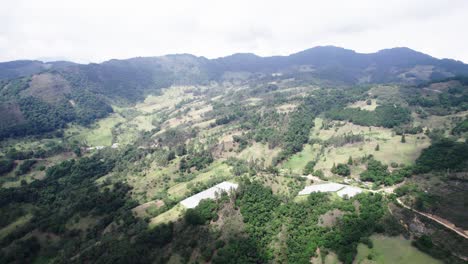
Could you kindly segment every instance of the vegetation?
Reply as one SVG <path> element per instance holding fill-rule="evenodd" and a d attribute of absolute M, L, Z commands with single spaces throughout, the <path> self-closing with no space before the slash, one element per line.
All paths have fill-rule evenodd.
<path fill-rule="evenodd" d="M 34 164 L 36 164 L 37 161 L 35 160 L 30 159 L 23 161 L 20 165 L 16 171 L 16 174 L 19 175 L 23 175 L 30 171 Z"/>
<path fill-rule="evenodd" d="M 216 211 L 217 207 L 216 203 L 210 200 L 202 200 L 199 204 L 195 209 L 188 209 L 186 213 L 185 214 L 185 218 L 186 222 L 192 225 L 202 225 L 215 218 L 217 215 Z"/>
<path fill-rule="evenodd" d="M 391 173 L 387 170 L 388 166 L 383 164 L 379 161 L 378 161 L 371 157 L 368 161 L 366 170 L 360 174 L 360 179 L 364 181 L 369 181 L 374 182 L 377 186 L 381 184 L 388 185 L 393 185 L 403 181 L 405 177 L 409 177 L 413 171 L 411 167 L 405 167 L 395 170 Z"/>
<path fill-rule="evenodd" d="M 456 125 L 452 130 L 452 134 L 461 134 L 467 132 L 468 132 L 468 119 L 466 119 Z"/>
<path fill-rule="evenodd" d="M 416 172 L 423 173 L 431 171 L 446 171 L 444 170 L 460 171 L 467 168 L 468 164 L 468 143 L 456 142 L 449 139 L 443 139 L 436 142 L 422 152 L 420 157 L 416 160 Z"/>
<path fill-rule="evenodd" d="M 318 67 L 314 72 L 287 71 L 281 75 L 236 73 L 240 68 L 261 69 L 263 63 L 247 66 L 232 58 L 222 58 L 215 62 L 184 55 L 175 55 L 164 58 L 139 58 L 95 64 L 73 66 L 74 71 L 54 69 L 25 78 L 0 80 L 0 115 L 0 154 L 0 263 L 301 263 L 330 258 L 346 263 L 358 262 L 364 248 L 364 258 L 379 261 L 384 254 L 379 255 L 381 244 L 374 238 L 413 234 L 411 221 L 405 229 L 401 224 L 410 212 L 394 205 L 395 195 L 417 209 L 449 217 L 456 224 L 463 223 L 464 180 L 459 177 L 467 170 L 468 151 L 465 141 L 463 103 L 465 82 L 461 78 L 455 86 L 445 85 L 440 93 L 418 87 L 381 85 L 356 86 L 356 73 Z M 359 174 L 362 181 L 371 181 L 375 190 L 406 181 L 391 194 L 367 191 L 344 200 L 335 193 L 314 193 L 308 196 L 296 196 L 301 189 L 320 180 L 302 176 L 311 174 L 325 181 L 347 182 L 365 189 L 369 185 L 354 178 Z M 186 209 L 179 201 L 226 180 L 240 184 L 238 191 L 200 202 L 196 208 Z M 414 245 L 424 252 L 438 252 L 445 260 L 449 251 L 442 241 L 433 235 L 428 239 L 418 233 Z M 405 95 L 410 90 L 416 91 L 435 104 L 426 106 Z M 37 81 L 47 77 L 54 85 L 38 85 Z M 378 80 L 396 81 L 389 77 L 373 76 Z M 441 230 L 436 229 L 427 231 L 437 235 Z"/>
<path fill-rule="evenodd" d="M 13 160 L 11 159 L 0 159 L 0 175 L 10 172 L 12 169 L 13 171 L 14 165 L 15 165 Z"/>
<path fill-rule="evenodd" d="M 316 162 L 314 161 L 309 161 L 306 165 L 303 171 L 303 173 L 304 175 L 313 174 L 315 165 L 316 165 Z"/>
<path fill-rule="evenodd" d="M 350 174 L 350 169 L 348 165 L 346 164 L 342 164 L 340 163 L 332 168 L 331 171 L 332 173 L 337 174 L 341 176 L 349 176 Z"/>
<path fill-rule="evenodd" d="M 390 128 L 404 124 L 409 122 L 411 118 L 409 110 L 400 106 L 388 105 L 383 105 L 377 107 L 374 111 L 370 111 L 353 108 L 334 109 L 328 112 L 327 113 L 328 118 L 338 120 L 346 120 L 354 123 L 359 125 L 368 126 L 380 126 Z"/>

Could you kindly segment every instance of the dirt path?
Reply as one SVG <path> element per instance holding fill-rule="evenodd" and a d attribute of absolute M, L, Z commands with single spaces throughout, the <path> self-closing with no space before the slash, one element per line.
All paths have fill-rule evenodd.
<path fill-rule="evenodd" d="M 418 211 L 406 205 L 398 198 L 397 197 L 397 202 L 405 208 L 410 210 L 418 214 L 426 217 L 433 220 L 451 230 L 455 232 L 466 239 L 468 239 L 468 234 L 463 229 L 456 227 L 453 223 L 438 216 Z"/>

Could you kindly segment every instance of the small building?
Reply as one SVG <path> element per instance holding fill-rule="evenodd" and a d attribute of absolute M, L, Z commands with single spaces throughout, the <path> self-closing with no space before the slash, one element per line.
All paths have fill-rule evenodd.
<path fill-rule="evenodd" d="M 300 190 L 299 195 L 307 195 L 314 192 L 335 192 L 345 187 L 345 185 L 337 183 L 325 183 L 323 184 L 319 184 L 315 185 L 307 186 L 301 191 Z"/>
<path fill-rule="evenodd" d="M 298 195 L 309 195 L 310 193 L 319 192 L 336 192 L 338 196 L 342 197 L 343 198 L 350 198 L 362 192 L 362 188 L 341 184 L 332 182 L 330 183 L 326 183 L 307 186 L 301 191 L 300 191 Z"/>
<path fill-rule="evenodd" d="M 342 189 L 337 192 L 338 196 L 342 197 L 343 198 L 350 198 L 362 192 L 362 189 L 358 187 L 348 186 L 346 186 L 346 187 Z"/>
<path fill-rule="evenodd" d="M 187 198 L 180 202 L 184 207 L 189 208 L 195 208 L 199 204 L 201 200 L 206 199 L 215 199 L 217 194 L 222 194 L 220 193 L 225 192 L 229 193 L 229 191 L 238 189 L 238 184 L 233 183 L 225 181 L 225 182 L 220 183 L 206 190 Z"/>

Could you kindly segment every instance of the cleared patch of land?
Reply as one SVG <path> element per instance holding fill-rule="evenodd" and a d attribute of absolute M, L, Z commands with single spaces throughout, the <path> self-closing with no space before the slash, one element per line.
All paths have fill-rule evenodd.
<path fill-rule="evenodd" d="M 181 204 L 178 204 L 169 210 L 151 219 L 150 223 L 149 224 L 151 228 L 160 224 L 172 222 L 177 220 L 178 219 L 182 216 L 185 209 Z"/>
<path fill-rule="evenodd" d="M 113 139 L 112 130 L 116 125 L 125 121 L 123 117 L 118 114 L 113 114 L 108 117 L 100 120 L 90 128 L 74 125 L 69 128 L 65 131 L 65 136 L 70 140 L 76 140 L 85 144 L 89 146 L 111 146 L 113 142 L 112 141 Z"/>
<path fill-rule="evenodd" d="M 312 145 L 308 144 L 306 145 L 305 145 L 302 151 L 294 155 L 285 162 L 284 163 L 282 167 L 288 171 L 289 171 L 296 174 L 302 174 L 304 169 L 306 165 L 309 161 L 314 161 L 316 157 L 319 154 L 321 146 L 317 144 Z"/>
<path fill-rule="evenodd" d="M 320 226 L 329 227 L 333 227 L 344 214 L 344 212 L 338 209 L 333 209 L 320 216 L 318 221 L 318 225 Z"/>
<path fill-rule="evenodd" d="M 284 104 L 277 107 L 276 106 L 276 110 L 280 113 L 288 113 L 293 111 L 297 108 L 297 104 L 293 104 L 289 103 L 290 104 Z"/>
<path fill-rule="evenodd" d="M 353 108 L 359 108 L 363 110 L 374 111 L 378 105 L 375 99 L 370 99 L 371 103 L 372 104 L 367 104 L 367 100 L 363 101 L 358 101 L 348 106 L 348 107 Z"/>
<path fill-rule="evenodd" d="M 228 178 L 231 174 L 230 167 L 226 164 L 219 162 L 215 162 L 208 168 L 203 172 L 199 174 L 192 180 L 185 182 L 179 183 L 175 185 L 168 189 L 168 194 L 175 198 L 181 198 L 185 196 L 189 192 L 190 186 L 193 186 L 198 183 L 203 183 L 208 181 L 212 179 L 217 179 Z"/>
<path fill-rule="evenodd" d="M 370 237 L 374 248 L 370 249 L 363 244 L 359 244 L 358 249 L 358 253 L 355 259 L 354 263 L 380 263 L 405 264 L 409 263 L 414 264 L 438 264 L 443 262 L 437 260 L 413 247 L 410 240 L 407 240 L 402 237 L 388 237 L 380 235 L 374 235 Z M 370 256 L 370 260 L 368 256 Z"/>
<path fill-rule="evenodd" d="M 132 211 L 136 216 L 141 217 L 142 217 L 148 214 L 148 211 L 153 209 L 157 209 L 164 205 L 164 202 L 161 200 L 154 200 L 156 201 L 151 201 L 140 205 L 132 209 Z"/>
<path fill-rule="evenodd" d="M 328 140 L 332 143 L 334 138 L 338 138 L 351 133 L 355 135 L 362 135 L 365 141 L 339 146 L 329 146 L 325 148 L 316 165 L 315 170 L 321 169 L 327 177 L 332 175 L 330 171 L 334 164 L 342 163 L 346 163 L 350 156 L 354 159 L 370 155 L 374 155 L 374 158 L 388 165 L 394 162 L 408 165 L 413 163 L 420 154 L 422 150 L 430 145 L 430 139 L 422 133 L 413 135 L 409 134 L 405 135 L 406 143 L 401 143 L 401 136 L 395 135 L 390 129 L 379 127 L 366 127 L 352 124 L 347 122 L 345 124 L 332 122 L 336 127 L 325 130 L 323 129 L 312 135 L 322 140 Z M 357 176 L 364 168 L 354 167 L 351 170 L 351 176 Z M 377 145 L 379 145 L 379 150 L 375 150 Z M 322 122 L 321 119 L 315 122 Z"/>
<path fill-rule="evenodd" d="M 172 108 L 178 103 L 182 102 L 184 100 L 193 98 L 193 95 L 190 93 L 185 93 L 186 90 L 194 89 L 190 86 L 174 86 L 167 89 L 164 89 L 162 95 L 159 96 L 153 95 L 148 96 L 143 102 L 136 105 L 137 110 L 149 113 L 164 109 L 165 108 Z"/>
<path fill-rule="evenodd" d="M 253 144 L 245 149 L 241 152 L 239 153 L 238 158 L 243 159 L 247 161 L 256 160 L 260 161 L 264 160 L 266 166 L 271 165 L 272 161 L 273 158 L 280 152 L 280 148 L 278 148 L 270 149 L 266 144 L 258 143 L 253 143 Z"/>

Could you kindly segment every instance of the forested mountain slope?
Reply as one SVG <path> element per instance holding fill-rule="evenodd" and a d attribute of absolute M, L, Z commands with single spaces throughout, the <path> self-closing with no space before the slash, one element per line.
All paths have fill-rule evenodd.
<path fill-rule="evenodd" d="M 287 56 L 261 57 L 251 54 L 238 54 L 211 60 L 201 57 L 185 54 L 122 60 L 111 60 L 103 63 L 83 65 L 65 62 L 44 63 L 37 61 L 23 61 L 0 63 L 0 95 L 0 115 L 5 119 L 0 128 L 0 138 L 47 132 L 60 128 L 72 121 L 85 125 L 96 119 L 106 116 L 110 111 L 110 104 L 134 103 L 143 100 L 147 94 L 156 92 L 171 85 L 186 85 L 207 84 L 211 82 L 236 81 L 247 82 L 253 78 L 271 79 L 272 75 L 293 78 L 298 81 L 339 85 L 365 83 L 413 83 L 453 76 L 459 74 L 468 74 L 468 65 L 452 60 L 439 60 L 424 54 L 405 48 L 389 49 L 370 54 L 360 54 L 353 51 L 335 47 L 328 46 L 314 48 Z M 46 112 L 55 112 L 52 118 L 44 116 Z M 39 124 L 39 120 L 45 121 Z"/>

